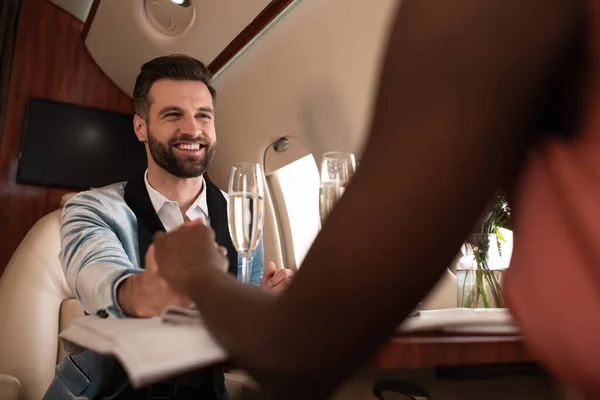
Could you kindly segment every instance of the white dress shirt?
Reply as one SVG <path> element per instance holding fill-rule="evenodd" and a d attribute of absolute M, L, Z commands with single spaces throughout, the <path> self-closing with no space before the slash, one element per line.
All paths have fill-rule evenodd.
<path fill-rule="evenodd" d="M 167 232 L 184 223 L 184 217 L 177 202 L 168 199 L 149 184 L 147 176 L 149 172 L 146 170 L 144 177 L 145 183 L 152 205 L 164 227 Z M 203 218 L 206 224 L 210 224 L 206 193 L 206 183 L 203 177 L 202 191 L 185 213 L 189 220 L 193 221 L 199 218 Z"/>

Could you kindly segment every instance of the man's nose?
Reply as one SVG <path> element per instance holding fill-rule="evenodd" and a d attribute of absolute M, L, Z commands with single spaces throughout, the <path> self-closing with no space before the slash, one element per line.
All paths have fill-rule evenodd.
<path fill-rule="evenodd" d="M 181 129 L 182 133 L 197 135 L 195 134 L 201 134 L 202 130 L 200 125 L 193 116 L 185 116 L 182 120 L 181 125 Z"/>

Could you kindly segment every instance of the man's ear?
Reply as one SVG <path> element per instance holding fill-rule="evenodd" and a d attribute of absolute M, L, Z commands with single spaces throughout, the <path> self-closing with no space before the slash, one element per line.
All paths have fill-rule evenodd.
<path fill-rule="evenodd" d="M 147 142 L 147 125 L 145 120 L 138 115 L 136 114 L 134 115 L 133 124 L 134 130 L 137 137 L 140 142 Z"/>

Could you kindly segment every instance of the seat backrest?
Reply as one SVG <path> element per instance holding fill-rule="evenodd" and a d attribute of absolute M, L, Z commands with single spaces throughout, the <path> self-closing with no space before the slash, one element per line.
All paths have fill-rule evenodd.
<path fill-rule="evenodd" d="M 12 375 L 20 381 L 22 388 L 22 400 L 40 400 L 54 376 L 59 347 L 57 335 L 60 329 L 68 324 L 73 316 L 81 315 L 81 310 L 76 300 L 69 302 L 74 296 L 66 281 L 58 256 L 60 249 L 60 209 L 41 218 L 31 229 L 13 255 L 0 279 L 0 320 L 2 324 L 0 331 L 0 373 Z"/>
<path fill-rule="evenodd" d="M 59 333 L 68 327 L 73 319 L 85 316 L 84 315 L 84 311 L 78 299 L 74 298 L 64 299 L 61 305 L 59 319 Z M 56 362 L 57 364 L 63 359 L 66 354 L 62 342 L 59 341 L 58 353 Z"/>

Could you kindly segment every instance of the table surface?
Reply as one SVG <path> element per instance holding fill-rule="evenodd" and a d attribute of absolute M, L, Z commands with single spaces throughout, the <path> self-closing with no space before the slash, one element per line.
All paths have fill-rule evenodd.
<path fill-rule="evenodd" d="M 382 369 L 413 368 L 488 364 L 523 363 L 536 362 L 525 346 L 522 337 L 513 335 L 450 334 L 412 333 L 401 334 L 399 333 L 385 344 L 371 363 L 372 367 Z"/>

